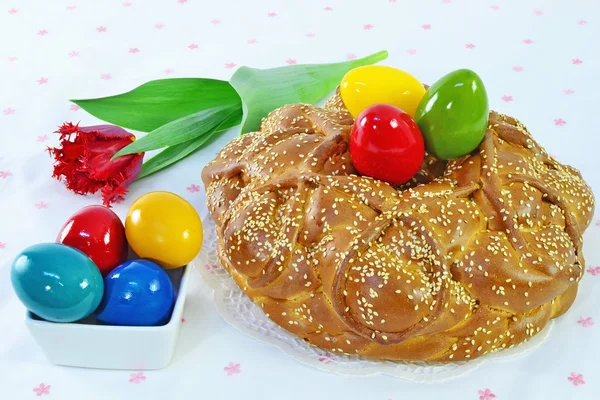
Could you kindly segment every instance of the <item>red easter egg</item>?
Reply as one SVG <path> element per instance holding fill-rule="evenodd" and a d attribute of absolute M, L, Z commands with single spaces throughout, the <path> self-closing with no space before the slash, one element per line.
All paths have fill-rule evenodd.
<path fill-rule="evenodd" d="M 60 231 L 56 240 L 57 242 L 80 250 L 92 259 L 104 276 L 127 259 L 128 249 L 123 223 L 115 213 L 106 207 L 94 205 L 82 208 L 66 222 Z"/>
<path fill-rule="evenodd" d="M 376 104 L 365 109 L 357 118 L 352 129 L 350 139 L 350 153 L 352 161 L 357 171 L 362 175 L 369 176 L 396 185 L 407 182 L 417 173 L 421 166 L 424 158 L 424 141 L 421 133 L 415 121 L 406 113 L 397 107 L 387 104 Z"/>

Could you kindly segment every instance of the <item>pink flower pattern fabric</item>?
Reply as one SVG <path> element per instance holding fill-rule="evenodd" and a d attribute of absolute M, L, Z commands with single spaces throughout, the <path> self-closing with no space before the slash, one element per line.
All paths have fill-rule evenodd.
<path fill-rule="evenodd" d="M 575 386 L 583 385 L 586 384 L 586 383 L 582 374 L 579 374 L 575 372 L 571 372 L 571 374 L 568 378 L 569 381 Z"/>
<path fill-rule="evenodd" d="M 594 266 L 596 267 L 592 267 L 588 268 L 587 272 L 592 276 L 596 276 L 600 275 L 600 266 Z"/>
<path fill-rule="evenodd" d="M 319 354 L 318 361 L 325 364 L 330 364 L 333 362 L 334 358 L 332 354 L 328 352 L 324 352 L 326 353 Z"/>
<path fill-rule="evenodd" d="M 35 203 L 35 207 L 38 209 L 43 209 L 48 208 L 48 203 L 45 202 L 45 201 L 41 201 L 37 203 Z"/>
<path fill-rule="evenodd" d="M 139 373 L 130 374 L 129 383 L 139 384 L 145 381 L 147 378 L 144 374 L 143 372 L 137 372 Z"/>
<path fill-rule="evenodd" d="M 555 120 L 554 118 L 554 123 L 556 126 L 560 126 L 561 127 L 565 125 L 566 123 L 566 121 L 561 118 L 556 118 Z"/>
<path fill-rule="evenodd" d="M 126 91 L 154 79 L 201 77 L 227 80 L 241 66 L 264 68 L 289 65 L 353 60 L 383 48 L 391 52 L 386 64 L 402 68 L 429 84 L 454 68 L 467 67 L 482 73 L 492 109 L 520 118 L 550 153 L 580 169 L 593 188 L 599 188 L 595 112 L 593 97 L 600 89 L 597 78 L 597 47 L 591 39 L 600 33 L 600 6 L 592 2 L 544 2 L 508 0 L 470 3 L 465 0 L 424 0 L 410 4 L 397 0 L 366 2 L 358 6 L 342 1 L 306 0 L 300 9 L 287 2 L 256 0 L 251 2 L 183 0 L 148 1 L 122 0 L 107 2 L 8 1 L 0 11 L 3 46 L 0 56 L 0 203 L 0 275 L 8 276 L 10 262 L 21 249 L 38 241 L 52 241 L 66 217 L 85 205 L 102 203 L 100 197 L 76 197 L 50 178 L 51 164 L 44 150 L 55 145 L 51 132 L 65 120 L 92 126 L 99 121 L 68 99 L 102 97 Z M 173 382 L 173 398 L 197 391 L 198 376 L 208 376 L 205 393 L 231 394 L 230 398 L 244 398 L 243 387 L 220 393 L 222 380 L 240 382 L 261 372 L 262 357 L 244 347 L 252 341 L 225 325 L 213 326 L 206 321 L 218 321 L 210 296 L 188 297 L 173 368 L 153 372 L 149 380 L 144 371 L 65 371 L 41 360 L 41 351 L 34 342 L 1 332 L 0 370 L 5 371 L 0 398 L 15 399 L 41 397 L 80 400 L 84 382 L 99 380 L 92 397 L 111 398 L 117 389 L 133 399 Z M 546 342 L 509 366 L 493 365 L 498 373 L 487 376 L 479 368 L 464 376 L 461 385 L 450 386 L 441 394 L 438 387 L 403 381 L 385 375 L 353 380 L 336 391 L 342 399 L 355 400 L 365 387 L 385 387 L 390 393 L 377 394 L 383 399 L 405 399 L 406 393 L 419 392 L 420 398 L 502 400 L 518 392 L 519 381 L 508 382 L 502 371 L 509 368 L 527 381 L 531 363 L 545 366 L 544 376 L 557 385 L 536 389 L 538 398 L 600 398 L 594 355 L 600 351 L 597 306 L 600 281 L 600 251 L 594 244 L 600 234 L 600 217 L 595 217 L 584 247 L 587 264 L 577 300 L 569 313 L 553 322 L 552 336 L 569 335 L 569 351 L 546 362 L 552 351 Z M 199 171 L 227 141 L 239 134 L 234 129 L 173 168 L 133 184 L 129 195 L 113 206 L 122 217 L 135 198 L 151 190 L 169 190 L 187 199 L 205 216 L 205 191 L 199 180 Z M 285 371 L 271 366 L 276 386 L 286 387 L 316 372 L 288 360 L 288 355 L 265 347 L 271 362 L 288 366 Z M 0 310 L 4 320 L 14 322 L 14 330 L 22 330 L 23 307 L 16 301 L 9 282 L 0 280 Z M 334 368 L 340 361 L 331 353 L 316 350 L 314 362 L 319 368 Z M 212 274 L 226 273 L 219 265 L 199 265 Z M 10 352 L 11 360 L 2 358 Z"/>
<path fill-rule="evenodd" d="M 200 191 L 200 186 L 195 184 L 193 184 L 185 188 L 191 193 L 195 193 Z"/>
<path fill-rule="evenodd" d="M 238 363 L 229 362 L 229 363 L 225 368 L 224 366 L 224 370 L 227 374 L 227 376 L 231 376 L 242 373 L 241 372 L 240 368 L 240 364 Z"/>
<path fill-rule="evenodd" d="M 51 386 L 43 383 L 40 383 L 39 386 L 33 388 L 33 392 L 34 392 L 36 396 L 50 395 L 50 390 Z"/>
<path fill-rule="evenodd" d="M 491 400 L 495 398 L 496 398 L 496 394 L 492 393 L 490 389 L 487 388 L 483 390 L 478 390 L 479 400 Z"/>

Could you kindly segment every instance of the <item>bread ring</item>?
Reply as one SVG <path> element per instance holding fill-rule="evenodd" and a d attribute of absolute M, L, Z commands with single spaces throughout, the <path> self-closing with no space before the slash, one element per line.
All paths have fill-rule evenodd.
<path fill-rule="evenodd" d="M 312 344 L 329 351 L 395 360 L 456 361 L 474 359 L 486 353 L 519 344 L 542 330 L 548 321 L 566 312 L 574 300 L 585 265 L 582 252 L 582 236 L 595 210 L 593 193 L 578 171 L 551 158 L 518 120 L 491 111 L 485 139 L 472 154 L 446 163 L 427 155 L 422 169 L 413 180 L 399 189 L 368 177 L 357 176 L 349 156 L 348 139 L 353 121 L 337 94 L 322 108 L 309 105 L 287 105 L 272 112 L 262 123 L 261 130 L 233 139 L 202 172 L 208 207 L 217 227 L 219 260 L 244 292 L 276 323 Z"/>

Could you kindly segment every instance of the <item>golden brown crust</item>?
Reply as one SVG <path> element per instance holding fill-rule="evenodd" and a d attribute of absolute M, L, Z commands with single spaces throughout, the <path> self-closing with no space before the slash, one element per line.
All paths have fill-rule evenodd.
<path fill-rule="evenodd" d="M 203 171 L 209 209 L 216 222 L 221 262 L 245 293 L 282 327 L 327 350 L 387 359 L 449 361 L 472 359 L 494 350 L 516 345 L 539 332 L 549 320 L 564 313 L 573 303 L 583 271 L 582 235 L 594 211 L 594 197 L 576 169 L 562 165 L 548 155 L 517 120 L 491 111 L 488 131 L 480 147 L 469 156 L 445 163 L 428 156 L 419 174 L 407 185 L 396 189 L 383 182 L 355 175 L 348 149 L 348 138 L 353 121 L 338 96 L 333 96 L 324 108 L 307 105 L 289 105 L 274 111 L 264 120 L 260 131 L 234 139 Z"/>

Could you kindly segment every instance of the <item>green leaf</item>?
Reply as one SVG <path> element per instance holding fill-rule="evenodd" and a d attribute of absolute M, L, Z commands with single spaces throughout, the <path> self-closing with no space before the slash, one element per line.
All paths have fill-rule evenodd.
<path fill-rule="evenodd" d="M 130 154 L 144 152 L 158 149 L 179 144 L 193 139 L 210 132 L 224 121 L 229 121 L 240 115 L 240 106 L 223 105 L 205 110 L 189 115 L 168 123 L 156 129 L 122 149 L 113 156 L 113 159 L 120 156 Z"/>
<path fill-rule="evenodd" d="M 338 85 L 345 74 L 352 69 L 361 66 L 375 63 L 387 58 L 387 51 L 382 51 L 363 58 L 340 63 L 322 64 L 296 65 L 263 70 L 244 67 L 239 68 L 232 77 L 230 82 L 242 99 L 244 118 L 242 124 L 242 133 L 258 130 L 262 119 L 271 111 L 286 104 L 297 103 L 314 103 L 321 99 L 328 94 Z"/>
<path fill-rule="evenodd" d="M 212 131 L 193 139 L 167 148 L 156 155 L 144 163 L 140 174 L 135 180 L 139 180 L 155 173 L 179 161 L 198 150 L 206 144 L 212 139 L 218 136 L 224 131 L 240 124 L 241 120 L 241 114 L 235 112 L 231 117 L 222 122 L 219 126 L 215 127 Z"/>
<path fill-rule="evenodd" d="M 143 164 L 140 175 L 135 179 L 138 180 L 153 174 L 179 161 L 196 151 L 212 138 L 214 137 L 214 134 L 207 134 L 167 148 Z"/>
<path fill-rule="evenodd" d="M 91 114 L 107 122 L 127 128 L 145 132 L 150 132 L 170 122 L 199 111 L 219 106 L 241 106 L 241 102 L 238 94 L 228 82 L 219 80 L 198 78 L 176 78 L 150 81 L 126 93 L 108 97 L 92 99 L 76 100 L 71 100 Z"/>

